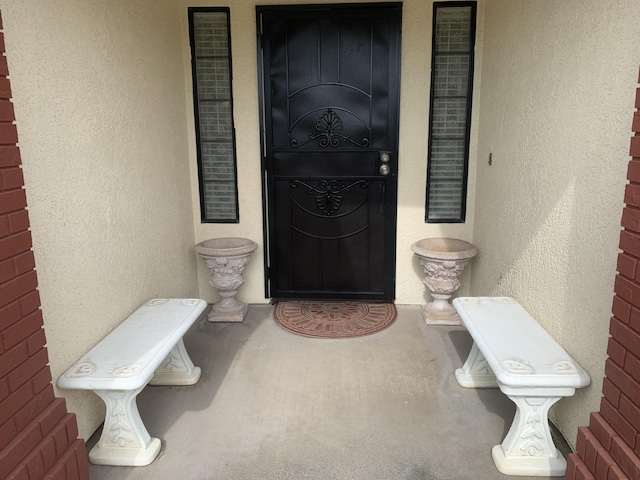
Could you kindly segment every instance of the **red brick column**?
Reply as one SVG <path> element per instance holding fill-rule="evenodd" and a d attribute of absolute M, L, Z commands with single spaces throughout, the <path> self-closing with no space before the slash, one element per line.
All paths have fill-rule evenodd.
<path fill-rule="evenodd" d="M 75 415 L 67 413 L 65 401 L 54 396 L 48 358 L 35 266 L 26 201 L 17 132 L 14 115 L 3 34 L 0 30 L 0 479 L 53 480 L 89 479 L 88 465 L 84 442 L 79 439 Z"/>
<path fill-rule="evenodd" d="M 622 222 L 623 230 L 620 236 L 620 249 L 624 251 L 619 254 L 610 328 L 610 335 L 600 411 L 591 414 L 589 426 L 579 428 L 576 446 L 576 453 L 569 455 L 566 480 L 595 479 L 599 480 L 640 479 L 640 110 L 640 87 L 636 94 L 636 111 L 633 118 L 630 154 L 632 158 L 629 163 L 627 177 L 629 183 L 626 187 Z"/>

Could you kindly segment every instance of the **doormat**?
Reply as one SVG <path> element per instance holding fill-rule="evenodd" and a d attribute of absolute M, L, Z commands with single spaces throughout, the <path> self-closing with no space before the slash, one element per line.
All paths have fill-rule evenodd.
<path fill-rule="evenodd" d="M 369 335 L 380 331 L 386 328 L 394 322 L 397 316 L 396 305 L 389 303 L 330 302 L 287 302 L 277 302 L 274 309 L 274 317 L 277 323 L 284 329 L 293 333 L 309 337 L 334 339 L 359 337 Z"/>

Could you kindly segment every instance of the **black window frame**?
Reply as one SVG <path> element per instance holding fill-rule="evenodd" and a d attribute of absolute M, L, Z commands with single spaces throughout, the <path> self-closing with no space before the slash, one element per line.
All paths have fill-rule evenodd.
<path fill-rule="evenodd" d="M 232 55 L 230 9 L 229 7 L 188 7 L 188 16 L 192 74 L 193 99 L 194 107 L 197 160 L 201 223 L 239 223 L 238 179 L 237 170 L 237 154 L 234 112 Z M 207 215 L 206 206 L 205 184 L 206 184 L 203 162 L 202 141 L 200 118 L 200 104 L 198 88 L 197 63 L 195 36 L 194 14 L 199 13 L 226 13 L 228 52 L 229 82 L 230 89 L 229 96 L 231 119 L 231 144 L 233 152 L 233 177 L 235 200 L 235 218 L 214 217 L 213 215 Z"/>
<path fill-rule="evenodd" d="M 432 34 L 431 76 L 428 133 L 427 175 L 425 208 L 425 223 L 465 223 L 466 219 L 468 180 L 472 109 L 476 35 L 477 27 L 477 1 L 447 1 L 445 2 L 434 2 L 433 7 Z M 436 68 L 436 58 L 438 54 L 436 50 L 437 38 L 437 17 L 438 9 L 449 8 L 459 8 L 461 7 L 471 7 L 471 15 L 468 76 L 466 108 L 466 122 L 464 136 L 464 150 L 460 212 L 458 216 L 450 218 L 430 218 L 429 199 L 430 188 L 432 187 L 432 149 L 434 137 L 433 133 L 434 111 Z"/>

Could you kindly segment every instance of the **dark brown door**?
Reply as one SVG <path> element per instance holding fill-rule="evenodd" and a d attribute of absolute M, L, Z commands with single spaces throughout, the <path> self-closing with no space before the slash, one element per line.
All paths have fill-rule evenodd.
<path fill-rule="evenodd" d="M 263 152 L 267 257 L 267 295 L 274 298 L 306 298 L 392 300 L 395 296 L 395 275 L 398 117 L 401 4 L 371 4 L 351 6 L 258 7 L 262 82 L 263 126 Z"/>

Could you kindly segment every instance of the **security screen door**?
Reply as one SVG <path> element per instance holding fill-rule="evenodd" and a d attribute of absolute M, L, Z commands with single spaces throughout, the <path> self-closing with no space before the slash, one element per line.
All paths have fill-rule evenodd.
<path fill-rule="evenodd" d="M 397 156 L 401 3 L 338 6 L 258 7 L 263 123 L 263 154 L 267 257 L 267 295 L 274 298 L 392 300 L 395 295 L 396 206 L 397 198 Z"/>

